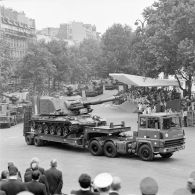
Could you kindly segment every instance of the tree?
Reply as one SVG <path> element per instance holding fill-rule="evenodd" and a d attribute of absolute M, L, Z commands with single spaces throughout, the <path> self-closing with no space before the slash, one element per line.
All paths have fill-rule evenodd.
<path fill-rule="evenodd" d="M 147 21 L 147 25 L 145 28 L 145 42 L 147 49 L 156 59 L 156 63 L 152 63 L 150 70 L 155 69 L 155 74 L 158 74 L 163 71 L 166 75 L 170 74 L 174 75 L 178 80 L 181 89 L 183 90 L 181 83 L 181 78 L 185 78 L 188 89 L 188 95 L 191 96 L 191 89 L 193 78 L 195 71 L 194 60 L 192 56 L 194 55 L 195 37 L 195 0 L 159 0 L 159 2 L 155 2 L 152 6 L 144 10 L 143 15 Z"/>
<path fill-rule="evenodd" d="M 120 24 L 114 24 L 113 26 L 108 29 L 107 30 L 103 35 L 102 38 L 102 66 L 106 68 L 107 74 L 110 72 L 124 72 L 124 71 L 128 72 L 128 69 L 130 65 L 129 60 L 130 56 L 130 52 L 131 42 L 133 34 L 131 29 L 128 25 L 123 26 Z"/>

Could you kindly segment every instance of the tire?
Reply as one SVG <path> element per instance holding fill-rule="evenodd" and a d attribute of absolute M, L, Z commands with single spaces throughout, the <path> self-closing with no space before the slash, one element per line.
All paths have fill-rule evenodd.
<path fill-rule="evenodd" d="M 92 140 L 89 144 L 89 150 L 91 154 L 95 156 L 99 156 L 103 154 L 103 150 L 101 145 L 100 144 L 97 140 Z"/>
<path fill-rule="evenodd" d="M 115 145 L 112 141 L 109 141 L 105 143 L 103 149 L 105 156 L 112 158 L 116 157 L 117 155 L 117 149 Z"/>
<path fill-rule="evenodd" d="M 163 159 L 167 159 L 171 157 L 173 154 L 174 153 L 162 153 L 160 154 Z"/>
<path fill-rule="evenodd" d="M 45 135 L 49 134 L 49 128 L 47 124 L 44 124 L 43 127 L 43 132 Z"/>
<path fill-rule="evenodd" d="M 140 158 L 144 161 L 152 161 L 154 157 L 154 155 L 149 145 L 145 144 L 143 145 L 139 148 L 139 152 L 138 153 Z"/>
<path fill-rule="evenodd" d="M 26 137 L 25 135 L 25 140 L 28 146 L 29 145 L 33 145 L 34 143 L 34 139 L 32 138 L 28 135 Z"/>
<path fill-rule="evenodd" d="M 34 145 L 37 146 L 42 146 L 43 144 L 43 140 L 42 140 L 37 137 L 35 137 L 34 140 Z"/>

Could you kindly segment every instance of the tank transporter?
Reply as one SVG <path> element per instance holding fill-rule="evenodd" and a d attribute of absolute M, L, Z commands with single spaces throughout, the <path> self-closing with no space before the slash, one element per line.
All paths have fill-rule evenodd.
<path fill-rule="evenodd" d="M 138 114 L 138 129 L 131 131 L 131 128 L 126 126 L 124 122 L 115 125 L 111 123 L 107 126 L 106 121 L 97 116 L 93 116 L 90 114 L 92 110 L 90 106 L 114 100 L 121 97 L 114 97 L 103 100 L 90 102 L 83 102 L 78 99 L 69 99 L 68 97 L 60 99 L 56 99 L 51 97 L 39 97 L 34 99 L 33 106 L 32 107 L 28 107 L 25 113 L 23 134 L 26 142 L 29 145 L 41 146 L 48 142 L 56 142 L 88 149 L 92 155 L 97 156 L 104 155 L 108 157 L 115 157 L 119 154 L 124 154 L 129 156 L 136 155 L 145 161 L 152 161 L 156 155 L 160 155 L 161 157 L 166 159 L 171 157 L 175 151 L 184 149 L 185 145 L 185 134 L 182 125 L 181 115 L 178 113 L 165 113 Z"/>

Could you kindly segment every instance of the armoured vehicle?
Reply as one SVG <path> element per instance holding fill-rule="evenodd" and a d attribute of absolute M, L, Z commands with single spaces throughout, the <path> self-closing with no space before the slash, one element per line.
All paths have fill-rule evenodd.
<path fill-rule="evenodd" d="M 105 120 L 98 116 L 93 116 L 90 114 L 92 111 L 91 105 L 101 104 L 102 103 L 112 101 L 120 97 L 120 96 L 108 98 L 108 99 L 101 100 L 90 102 L 84 102 L 76 96 L 69 96 L 58 98 L 51 97 L 47 96 L 40 97 L 35 97 L 33 101 L 33 113 L 31 120 L 31 124 L 33 129 L 39 133 L 54 135 L 62 136 L 80 136 L 80 132 L 82 134 L 84 127 L 89 126 L 101 126 L 106 124 Z"/>

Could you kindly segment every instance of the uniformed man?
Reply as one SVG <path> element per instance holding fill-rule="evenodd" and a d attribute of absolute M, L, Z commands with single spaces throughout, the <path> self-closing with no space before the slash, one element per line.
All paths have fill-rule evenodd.
<path fill-rule="evenodd" d="M 193 171 L 190 175 L 187 182 L 187 189 L 193 194 L 195 194 L 195 171 Z"/>
<path fill-rule="evenodd" d="M 95 177 L 94 181 L 95 189 L 96 187 L 99 192 L 100 194 L 109 195 L 109 191 L 112 183 L 113 182 L 113 178 L 112 178 L 111 174 L 107 173 L 102 173 L 100 174 L 99 174 Z"/>
<path fill-rule="evenodd" d="M 158 185 L 156 181 L 152 178 L 151 177 L 147 177 L 143 179 L 142 180 L 140 183 L 140 188 L 142 195 L 156 195 L 158 192 Z"/>

